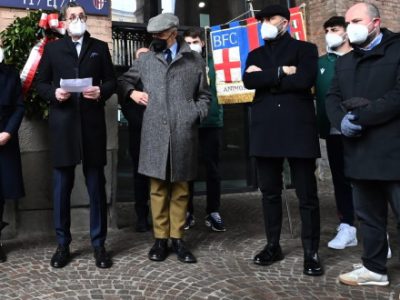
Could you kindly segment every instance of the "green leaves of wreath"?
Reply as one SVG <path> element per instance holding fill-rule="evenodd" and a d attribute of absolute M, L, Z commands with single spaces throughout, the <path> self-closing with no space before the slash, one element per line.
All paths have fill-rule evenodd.
<path fill-rule="evenodd" d="M 8 26 L 4 31 L 0 32 L 0 37 L 3 49 L 4 50 L 5 62 L 13 65 L 21 72 L 27 60 L 31 50 L 36 43 L 45 35 L 53 34 L 52 33 L 45 31 L 38 26 L 42 11 L 31 11 L 26 17 L 16 18 L 13 23 Z M 26 116 L 30 118 L 48 119 L 48 104 L 40 98 L 33 87 L 27 92 L 25 100 Z"/>

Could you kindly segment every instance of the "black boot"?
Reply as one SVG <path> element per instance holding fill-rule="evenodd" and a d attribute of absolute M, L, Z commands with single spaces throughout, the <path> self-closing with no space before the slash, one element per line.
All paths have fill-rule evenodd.
<path fill-rule="evenodd" d="M 0 263 L 5 262 L 7 259 L 7 257 L 5 253 L 3 247 L 2 249 L 2 245 L 0 242 Z M 1 221 L 0 224 L 0 239 L 1 237 L 1 233 L 2 229 L 6 227 L 8 225 L 10 225 L 8 223 L 4 222 Z"/>
<path fill-rule="evenodd" d="M 267 244 L 262 251 L 257 254 L 254 258 L 253 260 L 255 264 L 267 266 L 272 264 L 275 262 L 283 260 L 284 258 L 280 245 L 275 245 Z"/>
<path fill-rule="evenodd" d="M 315 251 L 305 251 L 304 254 L 304 268 L 303 272 L 305 275 L 314 276 L 319 276 L 323 275 L 324 271 L 317 252 Z"/>

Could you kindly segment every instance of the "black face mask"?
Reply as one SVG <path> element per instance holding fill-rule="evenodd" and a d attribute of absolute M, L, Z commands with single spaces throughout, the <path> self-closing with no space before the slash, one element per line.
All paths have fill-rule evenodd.
<path fill-rule="evenodd" d="M 160 52 L 164 51 L 167 47 L 167 41 L 163 39 L 158 38 L 154 38 L 151 43 L 151 45 L 154 51 L 156 52 Z"/>

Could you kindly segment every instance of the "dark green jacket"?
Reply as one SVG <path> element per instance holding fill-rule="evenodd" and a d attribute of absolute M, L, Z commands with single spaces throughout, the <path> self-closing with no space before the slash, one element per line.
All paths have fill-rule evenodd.
<path fill-rule="evenodd" d="M 318 61 L 318 74 L 316 84 L 316 93 L 317 115 L 317 119 L 320 138 L 326 139 L 330 132 L 331 126 L 326 113 L 325 105 L 325 101 L 326 95 L 329 89 L 332 79 L 334 75 L 336 60 L 337 60 L 337 55 L 330 53 L 320 57 Z"/>
<path fill-rule="evenodd" d="M 212 97 L 207 118 L 204 119 L 199 126 L 200 128 L 219 127 L 223 127 L 223 110 L 222 105 L 218 104 L 216 89 L 216 77 L 214 65 L 212 58 L 210 57 L 208 60 L 208 65 L 209 69 L 208 74 L 210 90 Z"/>

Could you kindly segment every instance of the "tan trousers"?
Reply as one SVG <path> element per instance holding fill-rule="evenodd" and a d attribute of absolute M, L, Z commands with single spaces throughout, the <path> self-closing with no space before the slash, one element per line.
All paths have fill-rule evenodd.
<path fill-rule="evenodd" d="M 189 193 L 188 182 L 171 182 L 159 179 L 151 178 L 150 181 L 150 190 L 151 206 L 153 225 L 154 236 L 159 239 L 174 238 L 182 238 L 185 224 Z"/>

